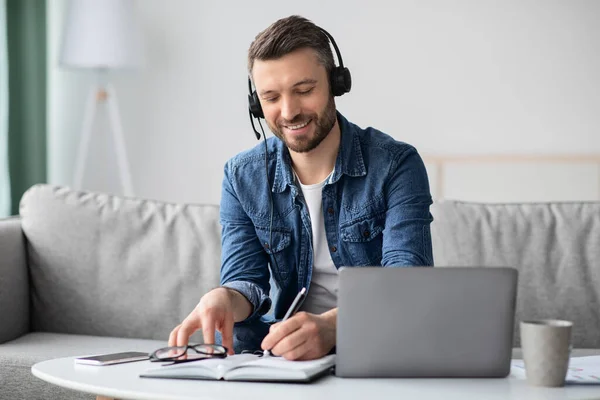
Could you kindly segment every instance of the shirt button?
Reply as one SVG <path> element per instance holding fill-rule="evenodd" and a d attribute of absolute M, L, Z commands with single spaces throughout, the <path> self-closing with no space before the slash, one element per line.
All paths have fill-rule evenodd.
<path fill-rule="evenodd" d="M 329 207 L 327 211 L 328 213 L 332 215 L 333 213 L 334 215 L 334 211 L 333 208 Z"/>
<path fill-rule="evenodd" d="M 336 252 L 337 251 L 337 247 L 335 246 L 331 246 L 331 248 L 330 248 L 332 252 Z"/>
<path fill-rule="evenodd" d="M 370 231 L 367 230 L 363 232 L 363 236 L 366 238 L 370 237 L 370 233 L 371 235 Z"/>
<path fill-rule="evenodd" d="M 264 245 L 266 249 L 270 249 L 268 248 L 270 247 L 268 242 L 265 242 Z"/>

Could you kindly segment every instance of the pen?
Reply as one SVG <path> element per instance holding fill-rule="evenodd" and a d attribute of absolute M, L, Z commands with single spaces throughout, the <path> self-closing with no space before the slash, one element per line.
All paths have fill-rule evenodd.
<path fill-rule="evenodd" d="M 296 296 L 291 305 L 284 316 L 281 322 L 285 321 L 290 317 L 295 314 L 298 309 L 301 302 L 305 296 L 306 292 L 306 288 L 304 286 Z M 270 350 L 264 350 L 263 352 L 263 356 L 270 356 Z"/>

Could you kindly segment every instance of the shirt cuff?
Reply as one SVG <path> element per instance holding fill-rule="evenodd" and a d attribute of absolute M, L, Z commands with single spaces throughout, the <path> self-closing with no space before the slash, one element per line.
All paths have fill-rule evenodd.
<path fill-rule="evenodd" d="M 243 321 L 249 321 L 259 317 L 267 313 L 271 307 L 271 300 L 265 292 L 257 284 L 246 281 L 230 281 L 222 285 L 222 287 L 235 290 L 242 294 L 253 306 L 253 310 L 249 317 Z"/>

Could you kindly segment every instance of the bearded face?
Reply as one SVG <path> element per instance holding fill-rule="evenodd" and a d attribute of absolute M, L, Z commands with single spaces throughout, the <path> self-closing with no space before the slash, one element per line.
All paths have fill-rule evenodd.
<path fill-rule="evenodd" d="M 328 136 L 336 122 L 336 110 L 333 96 L 331 95 L 326 107 L 318 112 L 298 114 L 293 120 L 289 121 L 281 118 L 273 126 L 267 119 L 267 124 L 275 136 L 282 140 L 290 150 L 299 153 L 309 152 L 314 149 Z"/>

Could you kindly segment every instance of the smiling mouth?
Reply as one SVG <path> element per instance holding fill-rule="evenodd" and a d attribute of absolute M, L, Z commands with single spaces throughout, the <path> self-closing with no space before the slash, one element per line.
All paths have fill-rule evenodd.
<path fill-rule="evenodd" d="M 300 124 L 292 125 L 284 125 L 285 128 L 291 130 L 298 130 L 303 128 L 307 126 L 312 120 L 310 119 L 305 122 Z"/>

